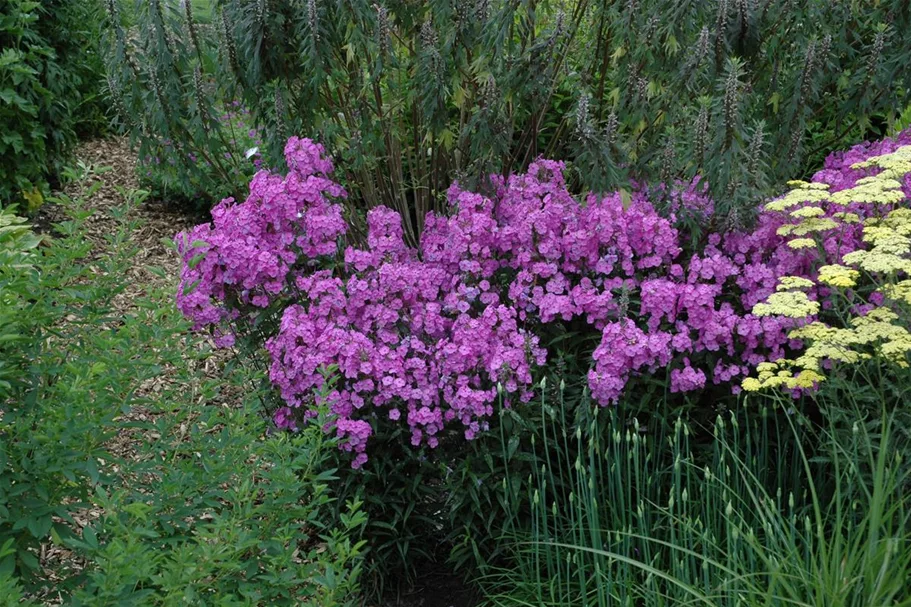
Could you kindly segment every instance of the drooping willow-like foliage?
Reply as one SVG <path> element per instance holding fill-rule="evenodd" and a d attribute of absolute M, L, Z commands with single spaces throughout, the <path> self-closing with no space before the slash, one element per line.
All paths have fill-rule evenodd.
<path fill-rule="evenodd" d="M 563 3 L 514 0 L 217 0 L 205 28 L 184 0 L 135 0 L 135 29 L 126 28 L 117 0 L 109 0 L 110 90 L 124 125 L 140 143 L 145 158 L 158 155 L 165 141 L 182 190 L 217 196 L 242 193 L 250 169 L 231 120 L 220 120 L 223 102 L 241 100 L 264 133 L 266 162 L 281 163 L 281 144 L 292 134 L 316 137 L 337 157 L 353 217 L 381 204 L 402 212 L 408 241 L 418 239 L 426 212 L 444 205 L 442 194 L 454 178 L 469 186 L 484 186 L 484 175 L 520 171 L 539 155 L 571 160 L 575 186 L 603 192 L 629 183 L 705 178 L 726 220 L 736 225 L 751 202 L 847 141 L 885 130 L 910 100 L 911 10 L 902 0 L 867 2 L 796 0 L 570 0 Z"/>

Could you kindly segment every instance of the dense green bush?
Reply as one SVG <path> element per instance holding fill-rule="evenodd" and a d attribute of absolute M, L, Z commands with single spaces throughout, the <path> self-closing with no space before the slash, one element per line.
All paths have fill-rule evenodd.
<path fill-rule="evenodd" d="M 55 225 L 47 246 L 35 248 L 37 238 L 5 212 L 0 216 L 0 353 L 4 362 L 0 387 L 0 605 L 24 589 L 37 598 L 59 594 L 67 605 L 171 605 L 189 598 L 196 604 L 295 604 L 345 605 L 356 596 L 362 547 L 358 537 L 365 520 L 357 500 L 335 506 L 332 492 L 334 445 L 317 427 L 291 436 L 270 436 L 261 414 L 260 375 L 244 368 L 228 369 L 229 381 L 204 376 L 211 350 L 187 335 L 188 327 L 173 306 L 163 305 L 172 295 L 166 285 L 151 285 L 143 296 L 128 295 L 138 245 L 130 238 L 140 227 L 130 212 L 146 195 L 130 195 L 128 205 L 107 210 L 105 239 L 101 244 L 86 237 L 87 221 L 96 212 L 85 205 L 98 187 L 96 183 L 74 199 L 65 196 L 51 200 L 67 218 Z M 41 561 L 42 549 L 53 544 L 68 551 L 80 566 Z M 149 267 L 147 279 L 163 271 Z"/>
<path fill-rule="evenodd" d="M 55 178 L 78 135 L 89 136 L 105 131 L 107 123 L 100 94 L 104 77 L 104 67 L 99 47 L 102 21 L 101 6 L 99 0 L 52 0 L 48 1 L 4 0 L 0 21 L 0 141 L 0 205 L 28 202 L 32 206 L 38 205 L 47 191 L 47 180 Z"/>
<path fill-rule="evenodd" d="M 5 398 L 14 387 L 12 383 L 22 381 L 22 368 L 27 359 L 19 349 L 19 342 L 28 338 L 30 317 L 23 315 L 28 306 L 28 288 L 31 279 L 30 274 L 35 271 L 34 264 L 36 257 L 35 251 L 41 240 L 31 230 L 25 219 L 17 216 L 9 209 L 0 209 L 0 332 L 0 394 L 0 398 Z"/>
<path fill-rule="evenodd" d="M 281 164 L 280 148 L 289 135 L 316 136 L 339 162 L 355 207 L 389 206 L 408 218 L 408 239 L 420 232 L 426 211 L 440 207 L 442 194 L 455 176 L 470 185 L 484 174 L 520 171 L 539 154 L 575 161 L 577 182 L 596 190 L 613 189 L 631 179 L 650 181 L 704 175 L 721 205 L 755 200 L 769 188 L 818 164 L 829 150 L 869 135 L 881 135 L 908 101 L 911 42 L 903 34 L 911 24 L 911 10 L 901 1 L 828 4 L 788 0 L 766 2 L 639 0 L 616 2 L 575 1 L 568 4 L 434 1 L 422 2 L 299 3 L 288 0 L 225 1 L 218 4 L 212 29 L 200 27 L 188 5 L 158 1 L 135 3 L 140 38 L 131 44 L 115 2 L 110 2 L 111 92 L 126 127 L 150 158 L 165 139 L 176 143 L 172 161 L 182 169 L 174 185 L 189 194 L 216 198 L 227 189 L 242 193 L 233 171 L 244 168 L 230 133 L 218 123 L 216 107 L 222 100 L 241 99 L 267 136 L 266 163 Z"/>

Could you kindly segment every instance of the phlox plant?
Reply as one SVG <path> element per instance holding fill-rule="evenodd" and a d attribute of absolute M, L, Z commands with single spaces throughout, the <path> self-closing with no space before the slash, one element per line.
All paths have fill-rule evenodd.
<path fill-rule="evenodd" d="M 434 448 L 451 435 L 470 440 L 486 428 L 500 392 L 506 408 L 531 399 L 537 371 L 549 361 L 586 376 L 593 399 L 604 406 L 637 392 L 660 393 L 666 402 L 697 405 L 740 391 L 740 381 L 759 363 L 781 359 L 803 344 L 792 332 L 806 321 L 789 314 L 766 314 L 756 305 L 777 296 L 781 277 L 792 276 L 810 282 L 821 266 L 837 263 L 864 238 L 859 226 L 820 232 L 817 248 L 786 247 L 793 230 L 788 200 L 815 197 L 821 190 L 806 187 L 766 207 L 753 230 L 710 234 L 702 241 L 693 241 L 677 226 L 686 219 L 709 219 L 714 205 L 701 181 L 635 188 L 632 193 L 590 194 L 580 201 L 568 192 L 562 162 L 538 159 L 525 174 L 489 177 L 489 195 L 466 190 L 455 182 L 448 191 L 449 214 L 427 213 L 419 247 L 406 246 L 400 214 L 381 206 L 368 212 L 366 239 L 350 241 L 341 203 L 347 192 L 332 179 L 333 164 L 320 144 L 293 136 L 285 148 L 288 175 L 262 170 L 253 179 L 245 202 L 226 199 L 212 210 L 213 221 L 176 237 L 184 263 L 177 304 L 198 328 L 211 327 L 221 346 L 241 342 L 264 347 L 272 380 L 284 403 L 274 414 L 275 425 L 291 430 L 308 421 L 318 406 L 327 405 L 335 418 L 325 428 L 336 433 L 356 468 L 367 462 L 367 442 L 381 428 L 407 428 L 412 446 Z M 839 184 L 856 213 L 865 213 L 864 172 L 836 153 L 817 177 Z M 893 152 L 911 138 L 907 132 L 893 139 L 854 148 L 847 157 L 861 158 Z M 316 401 L 329 366 L 339 378 L 324 402 Z M 805 293 L 807 299 L 818 299 L 827 287 L 816 285 Z"/>

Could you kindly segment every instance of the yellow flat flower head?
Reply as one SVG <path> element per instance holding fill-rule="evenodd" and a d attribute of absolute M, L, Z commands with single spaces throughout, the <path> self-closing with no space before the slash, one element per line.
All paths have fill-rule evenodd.
<path fill-rule="evenodd" d="M 818 280 L 820 282 L 830 286 L 842 288 L 847 288 L 856 286 L 856 280 L 860 274 L 857 270 L 838 264 L 820 266 Z"/>
<path fill-rule="evenodd" d="M 911 280 L 907 279 L 895 283 L 883 285 L 878 291 L 891 300 L 911 305 Z"/>
<path fill-rule="evenodd" d="M 803 249 L 807 249 L 812 248 L 816 246 L 816 241 L 811 238 L 798 238 L 791 240 L 787 243 L 790 248 L 798 250 Z"/>
<path fill-rule="evenodd" d="M 820 217 L 824 215 L 825 211 L 821 207 L 813 206 L 805 206 L 793 211 L 789 213 L 790 216 L 796 218 L 805 218 Z"/>
<path fill-rule="evenodd" d="M 839 220 L 843 223 L 848 224 L 855 224 L 860 222 L 861 220 L 860 216 L 855 213 L 849 212 L 837 212 L 833 214 L 833 218 Z"/>
<path fill-rule="evenodd" d="M 754 392 L 759 391 L 763 387 L 761 382 L 757 378 L 748 377 L 743 380 L 741 384 L 743 389 L 750 392 Z"/>
<path fill-rule="evenodd" d="M 815 286 L 814 282 L 805 278 L 797 276 L 784 276 L 779 279 L 776 289 L 777 291 L 794 290 L 807 289 Z"/>
<path fill-rule="evenodd" d="M 886 273 L 901 271 L 907 272 L 911 271 L 911 262 L 903 257 L 895 254 L 875 250 L 869 251 L 862 250 L 852 252 L 843 256 L 843 261 L 848 264 L 857 266 L 869 272 Z"/>
<path fill-rule="evenodd" d="M 803 291 L 782 291 L 771 294 L 764 302 L 756 304 L 753 308 L 752 313 L 757 316 L 783 316 L 791 318 L 804 318 L 819 313 L 820 303 L 810 300 Z"/>

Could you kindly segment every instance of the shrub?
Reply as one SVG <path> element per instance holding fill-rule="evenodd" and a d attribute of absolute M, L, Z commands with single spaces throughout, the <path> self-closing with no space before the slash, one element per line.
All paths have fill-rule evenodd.
<path fill-rule="evenodd" d="M 190 151 L 169 139 L 153 140 L 144 140 L 140 148 L 140 183 L 155 196 L 171 203 L 198 208 L 207 208 L 210 204 L 210 196 L 221 198 L 227 197 L 245 186 L 262 164 L 262 155 L 259 151 L 263 144 L 257 131 L 248 124 L 249 111 L 240 106 L 239 102 L 233 102 L 219 112 L 218 124 L 227 138 L 217 160 L 211 149 L 208 154 Z M 227 165 L 218 169 L 218 165 Z"/>
<path fill-rule="evenodd" d="M 16 343 L 27 338 L 31 328 L 28 324 L 28 317 L 24 314 L 28 306 L 30 277 L 35 270 L 34 264 L 37 256 L 35 250 L 40 242 L 40 238 L 33 234 L 23 218 L 17 216 L 9 209 L 0 209 L 0 285 L 2 289 L 0 296 L 0 366 L 0 398 L 5 398 L 13 388 L 14 383 L 19 384 L 23 378 L 23 368 L 27 360 L 22 354 Z"/>
<path fill-rule="evenodd" d="M 834 8 L 811 2 L 677 2 L 646 0 L 614 4 L 579 2 L 563 7 L 502 2 L 324 3 L 312 0 L 303 7 L 291 1 L 223 2 L 215 9 L 214 28 L 200 28 L 190 3 L 136 3 L 141 44 L 131 45 L 111 1 L 111 90 L 125 126 L 145 149 L 166 138 L 177 142 L 182 187 L 217 201 L 223 189 L 234 187 L 231 137 L 216 122 L 218 102 L 241 98 L 267 137 L 267 163 L 279 169 L 284 142 L 290 133 L 315 133 L 339 161 L 340 180 L 352 195 L 347 204 L 357 211 L 384 205 L 401 213 L 406 243 L 417 245 L 426 212 L 445 210 L 444 194 L 454 177 L 474 189 L 491 173 L 523 172 L 540 154 L 571 160 L 570 181 L 600 193 L 627 186 L 630 178 L 651 183 L 702 175 L 722 207 L 721 221 L 736 204 L 742 220 L 751 202 L 819 161 L 830 149 L 870 134 L 882 136 L 877 124 L 894 122 L 895 108 L 907 106 L 909 43 L 900 33 L 908 28 L 911 12 L 898 0 L 868 5 L 844 3 Z M 213 164 L 202 171 L 186 158 L 204 151 Z M 222 184 L 203 191 L 198 187 L 214 180 Z"/>
<path fill-rule="evenodd" d="M 93 0 L 34 2 L 27 0 L 8 0 L 0 24 L 0 98 L 3 102 L 0 108 L 0 201 L 2 205 L 27 202 L 34 208 L 48 192 L 46 180 L 55 178 L 75 141 L 77 133 L 92 134 L 106 128 L 99 95 L 104 66 L 97 48 L 100 38 L 100 5 Z"/>

